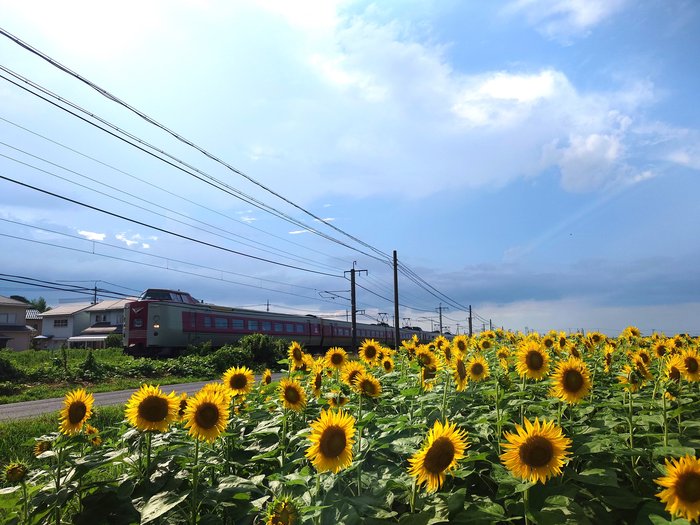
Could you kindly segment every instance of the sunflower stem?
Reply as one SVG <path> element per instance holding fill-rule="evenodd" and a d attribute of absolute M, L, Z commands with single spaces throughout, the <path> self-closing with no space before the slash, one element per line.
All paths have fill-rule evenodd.
<path fill-rule="evenodd" d="M 528 516 L 529 504 L 528 506 L 529 500 L 529 487 L 522 492 L 523 496 L 524 519 L 525 525 L 529 525 L 530 523 Z"/>
<path fill-rule="evenodd" d="M 667 409 L 666 395 L 665 391 L 662 395 L 663 422 L 663 445 L 668 447 L 668 432 Z"/>
<path fill-rule="evenodd" d="M 447 397 L 447 393 L 449 386 L 449 380 L 448 373 L 445 373 L 444 376 L 443 390 L 443 394 L 441 414 L 443 423 L 446 422 L 446 415 Z"/>
<path fill-rule="evenodd" d="M 62 447 L 59 447 L 57 451 L 56 459 L 55 486 L 56 494 L 57 496 L 60 490 L 61 480 L 61 465 L 63 458 L 63 453 Z M 61 510 L 60 506 L 56 504 L 54 515 L 56 525 L 61 525 Z"/>
<path fill-rule="evenodd" d="M 629 437 L 629 441 L 630 449 L 634 448 L 633 433 L 633 407 L 632 392 L 628 390 L 628 415 Z"/>
<path fill-rule="evenodd" d="M 23 523 L 29 524 L 29 503 L 26 482 L 24 479 L 21 481 L 23 496 Z"/>
<path fill-rule="evenodd" d="M 410 512 L 413 513 L 415 512 L 415 508 L 417 495 L 417 482 L 416 478 L 413 478 L 412 488 L 410 498 Z"/>
<path fill-rule="evenodd" d="M 362 465 L 361 461 L 362 439 L 362 433 L 363 429 L 362 424 L 362 394 L 358 394 L 358 417 L 357 421 L 358 425 L 358 448 L 357 457 L 358 461 L 357 472 L 357 496 L 359 497 L 361 493 L 361 483 Z"/>
<path fill-rule="evenodd" d="M 681 380 L 679 387 L 677 399 L 678 417 L 678 436 L 680 441 L 682 434 L 682 396 L 683 384 Z"/>
<path fill-rule="evenodd" d="M 321 496 L 320 497 L 321 489 L 321 477 L 322 473 L 317 471 L 316 478 L 316 504 L 322 507 Z M 315 518 L 316 525 L 321 525 L 321 519 L 322 509 Z"/>
<path fill-rule="evenodd" d="M 198 470 L 199 450 L 199 440 L 196 438 L 195 443 L 194 456 L 192 477 L 191 512 L 191 524 L 196 525 L 197 519 L 197 512 L 198 508 L 197 497 L 197 491 L 199 468 Z"/>
<path fill-rule="evenodd" d="M 287 423 L 288 410 L 285 407 L 283 410 L 283 422 L 281 442 L 281 459 L 280 457 L 281 468 L 284 468 L 285 462 L 286 445 Z"/>
<path fill-rule="evenodd" d="M 520 418 L 520 424 L 522 425 L 524 424 L 525 408 L 525 396 L 524 396 L 526 381 L 526 376 L 524 375 L 523 374 L 521 383 Z"/>
<path fill-rule="evenodd" d="M 146 463 L 145 472 L 144 476 L 147 477 L 150 470 L 151 456 L 152 438 L 152 434 L 150 431 L 146 431 L 146 459 Z"/>
<path fill-rule="evenodd" d="M 494 374 L 495 379 L 496 397 L 495 401 L 496 409 L 496 440 L 498 453 L 499 457 L 501 453 L 501 446 L 500 442 L 501 436 L 501 426 L 500 403 L 500 394 L 499 375 Z"/>

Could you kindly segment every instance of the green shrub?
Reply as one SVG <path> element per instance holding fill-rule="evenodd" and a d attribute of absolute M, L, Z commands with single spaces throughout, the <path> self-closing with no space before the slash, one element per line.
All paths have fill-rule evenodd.
<path fill-rule="evenodd" d="M 14 395 L 18 393 L 22 390 L 21 386 L 16 383 L 12 381 L 0 381 L 0 396 L 9 396 Z"/>
<path fill-rule="evenodd" d="M 235 347 L 232 345 L 225 345 L 214 352 L 211 359 L 214 370 L 219 373 L 223 373 L 229 368 L 233 366 L 250 366 L 252 359 L 252 354 L 250 349 Z"/>
<path fill-rule="evenodd" d="M 245 335 L 239 342 L 238 346 L 243 350 L 250 353 L 255 364 L 266 367 L 274 367 L 278 361 L 286 357 L 287 341 L 274 338 L 268 335 L 258 334 Z"/>
<path fill-rule="evenodd" d="M 0 356 L 0 380 L 4 381 L 9 380 L 15 380 L 23 378 L 24 374 L 7 359 L 4 357 Z"/>
<path fill-rule="evenodd" d="M 123 334 L 109 334 L 105 340 L 105 348 L 123 348 Z"/>

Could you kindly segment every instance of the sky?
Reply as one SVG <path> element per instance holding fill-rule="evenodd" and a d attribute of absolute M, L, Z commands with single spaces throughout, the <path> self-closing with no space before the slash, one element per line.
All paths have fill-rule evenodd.
<path fill-rule="evenodd" d="M 182 288 L 201 300 L 224 305 L 347 317 L 350 306 L 349 270 L 356 268 L 358 321 L 393 320 L 393 251 L 397 252 L 401 325 L 436 328 L 465 333 L 470 305 L 474 329 L 600 331 L 614 336 L 631 324 L 644 332 L 700 334 L 700 205 L 700 61 L 700 4 L 693 0 L 613 0 L 401 1 L 167 0 L 111 2 L 0 1 L 3 17 L 0 47 L 0 295 L 43 296 L 51 304 L 86 296 L 55 288 L 81 286 L 132 295 L 150 287 Z"/>

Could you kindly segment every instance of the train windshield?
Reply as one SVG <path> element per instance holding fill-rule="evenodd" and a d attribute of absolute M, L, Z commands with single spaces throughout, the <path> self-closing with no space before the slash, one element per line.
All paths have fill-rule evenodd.
<path fill-rule="evenodd" d="M 146 300 L 163 301 L 176 302 L 190 304 L 197 304 L 197 301 L 189 294 L 184 292 L 158 289 L 148 289 L 140 295 L 139 300 Z"/>

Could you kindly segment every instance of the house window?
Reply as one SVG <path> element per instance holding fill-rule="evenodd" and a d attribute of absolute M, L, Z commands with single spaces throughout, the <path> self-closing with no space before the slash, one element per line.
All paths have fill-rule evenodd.
<path fill-rule="evenodd" d="M 54 328 L 65 327 L 69 326 L 68 325 L 68 320 L 66 319 L 55 319 L 53 323 Z"/>
<path fill-rule="evenodd" d="M 15 324 L 16 322 L 16 314 L 14 313 L 3 313 L 1 314 L 0 315 L 0 324 Z"/>

